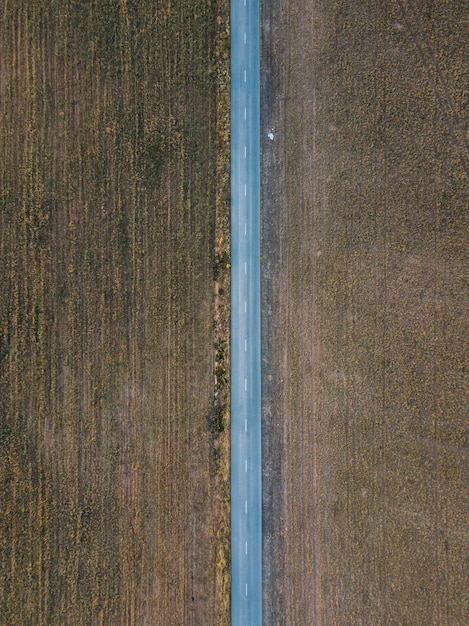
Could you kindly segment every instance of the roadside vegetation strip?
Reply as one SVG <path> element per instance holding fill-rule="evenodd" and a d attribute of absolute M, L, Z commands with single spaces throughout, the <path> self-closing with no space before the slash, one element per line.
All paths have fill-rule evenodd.
<path fill-rule="evenodd" d="M 0 621 L 10 625 L 36 624 L 49 626 L 67 621 L 74 624 L 229 623 L 228 352 L 221 347 L 229 342 L 229 268 L 223 267 L 214 281 L 214 260 L 229 251 L 228 133 L 229 115 L 228 3 L 148 1 L 19 0 L 4 3 L 0 25 L 0 284 L 0 497 L 3 515 L 0 524 L 0 549 L 5 570 L 0 586 Z M 214 409 L 216 373 L 223 406 L 215 437 L 209 421 Z"/>
<path fill-rule="evenodd" d="M 231 377 L 230 340 L 230 60 L 229 56 L 230 42 L 229 0 L 219 0 L 217 4 L 216 63 L 216 191 L 214 263 L 213 267 L 215 288 L 214 305 L 214 409 L 212 429 L 213 437 L 212 443 L 213 465 L 216 476 L 216 491 L 219 495 L 218 511 L 214 521 L 212 539 L 216 548 L 216 586 L 218 613 L 218 623 L 221 626 L 230 624 L 230 556 L 231 552 L 230 529 L 230 384 Z"/>

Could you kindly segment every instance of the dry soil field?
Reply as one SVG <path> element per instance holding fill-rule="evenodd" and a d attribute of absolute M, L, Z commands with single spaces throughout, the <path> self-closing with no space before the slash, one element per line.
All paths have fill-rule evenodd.
<path fill-rule="evenodd" d="M 469 352 L 468 69 L 468 3 L 442 0 L 316 1 L 295 3 L 263 2 L 262 177 L 264 444 L 264 616 L 266 624 L 369 625 L 464 625 L 469 623 L 469 405 L 468 356 Z"/>
<path fill-rule="evenodd" d="M 228 465 L 227 396 L 228 248 L 228 3 L 136 0 L 3 0 L 0 6 L 0 623 L 6 626 L 46 625 L 221 624 L 228 623 Z"/>

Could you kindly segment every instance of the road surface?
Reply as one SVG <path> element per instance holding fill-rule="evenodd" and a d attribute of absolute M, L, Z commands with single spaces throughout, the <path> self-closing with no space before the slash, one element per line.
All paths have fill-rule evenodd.
<path fill-rule="evenodd" d="M 231 524 L 232 572 L 231 611 L 232 626 L 260 626 L 262 622 L 261 437 L 261 373 L 260 308 L 260 167 L 259 0 L 233 0 L 231 4 L 231 274 Z"/>

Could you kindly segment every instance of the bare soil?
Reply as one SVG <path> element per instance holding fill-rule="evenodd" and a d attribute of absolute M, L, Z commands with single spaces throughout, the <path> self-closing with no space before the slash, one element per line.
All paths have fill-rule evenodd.
<path fill-rule="evenodd" d="M 229 117 L 228 4 L 137 1 L 21 0 L 2 3 L 0 26 L 0 498 L 0 625 L 226 624 L 229 620 L 228 354 L 219 347 L 229 343 L 229 270 L 214 267 L 229 247 L 228 127 Z"/>
<path fill-rule="evenodd" d="M 408 0 L 262 3 L 262 244 L 264 524 L 264 620 L 266 624 L 417 625 L 469 623 L 469 480 L 468 375 L 469 324 L 468 103 L 468 10 L 464 3 Z"/>

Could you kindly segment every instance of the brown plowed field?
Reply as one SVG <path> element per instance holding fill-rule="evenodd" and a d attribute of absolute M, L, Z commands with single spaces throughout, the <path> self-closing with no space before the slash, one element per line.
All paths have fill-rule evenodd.
<path fill-rule="evenodd" d="M 262 3 L 262 238 L 264 517 L 264 624 L 325 625 L 465 625 L 469 623 L 469 322 L 468 99 L 469 10 L 465 2 L 404 0 Z"/>
<path fill-rule="evenodd" d="M 228 624 L 229 533 L 227 408 L 228 388 L 227 344 L 229 276 L 226 267 L 229 210 L 228 163 L 228 3 L 119 0 L 3 0 L 0 7 L 0 625 L 11 626 Z"/>

